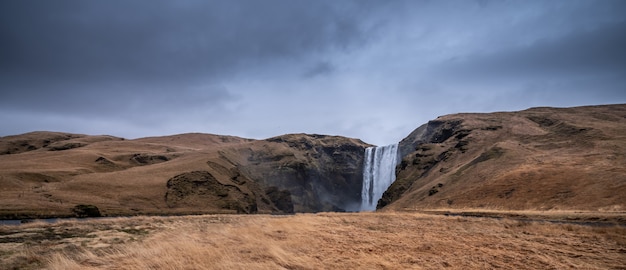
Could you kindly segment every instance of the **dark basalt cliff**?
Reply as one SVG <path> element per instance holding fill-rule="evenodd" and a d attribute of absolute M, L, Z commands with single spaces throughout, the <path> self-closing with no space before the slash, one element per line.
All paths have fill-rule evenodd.
<path fill-rule="evenodd" d="M 362 182 L 362 165 L 364 150 L 368 145 L 358 140 L 335 136 L 299 134 L 291 134 L 271 138 L 255 144 L 240 147 L 235 153 L 226 151 L 221 153 L 224 158 L 234 161 L 241 172 L 265 187 L 275 187 L 291 192 L 295 212 L 342 211 L 358 211 L 360 204 L 360 193 Z"/>
<path fill-rule="evenodd" d="M 212 186 L 207 187 L 194 186 L 193 181 L 188 181 L 183 185 L 195 188 L 185 188 L 184 192 L 171 190 L 170 183 L 178 183 L 177 176 L 168 181 L 168 193 L 177 194 L 174 199 L 195 202 L 186 206 L 200 207 L 208 201 L 214 201 L 218 208 L 248 213 L 256 213 L 257 209 L 262 212 L 309 212 L 332 211 L 358 211 L 360 204 L 360 193 L 362 182 L 362 163 L 365 147 L 370 146 L 358 140 L 336 136 L 309 134 L 290 134 L 257 141 L 253 141 L 221 148 L 215 157 L 209 159 L 204 178 L 211 179 Z M 243 199 L 246 203 L 253 202 L 255 207 L 241 205 L 234 202 Z M 226 190 L 221 197 L 211 193 L 207 190 Z M 171 208 L 180 207 L 167 202 Z M 221 199 L 230 203 L 218 203 Z M 200 189 L 208 191 L 199 194 Z"/>
<path fill-rule="evenodd" d="M 626 191 L 626 139 L 626 105 L 608 105 L 572 108 L 535 108 L 519 112 L 509 112 L 482 114 L 459 114 L 440 117 L 418 128 L 400 143 L 400 151 L 403 158 L 396 169 L 397 179 L 379 201 L 378 208 L 401 210 L 406 209 L 445 208 L 533 209 L 540 210 L 556 209 L 619 210 L 626 206 L 623 195 Z"/>

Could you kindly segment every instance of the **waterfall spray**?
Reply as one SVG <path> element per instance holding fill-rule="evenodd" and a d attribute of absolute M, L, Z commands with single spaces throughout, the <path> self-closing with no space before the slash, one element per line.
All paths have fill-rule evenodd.
<path fill-rule="evenodd" d="M 386 145 L 388 146 L 366 148 L 365 153 L 363 176 L 363 183 L 361 195 L 362 200 L 361 207 L 361 211 L 371 211 L 376 210 L 376 206 L 378 201 L 386 190 L 395 180 L 395 169 L 397 162 L 397 156 L 398 144 Z"/>

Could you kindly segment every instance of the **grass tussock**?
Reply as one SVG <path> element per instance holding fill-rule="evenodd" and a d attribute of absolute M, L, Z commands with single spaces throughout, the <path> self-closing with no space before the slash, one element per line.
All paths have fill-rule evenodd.
<path fill-rule="evenodd" d="M 589 269 L 618 269 L 626 267 L 626 228 L 621 226 L 596 227 L 573 224 L 556 224 L 544 222 L 472 217 L 451 217 L 414 213 L 362 213 L 354 214 L 323 213 L 288 216 L 196 216 L 165 218 L 132 218 L 51 224 L 30 224 L 18 227 L 0 227 L 0 264 L 13 268 L 26 269 L 301 269 L 483 269 L 493 268 L 524 269 L 578 268 Z"/>

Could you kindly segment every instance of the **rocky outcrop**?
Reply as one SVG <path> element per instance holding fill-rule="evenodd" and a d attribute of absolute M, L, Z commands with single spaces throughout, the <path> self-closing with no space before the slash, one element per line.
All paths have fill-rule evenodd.
<path fill-rule="evenodd" d="M 250 178 L 267 187 L 277 187 L 290 192 L 295 212 L 344 211 L 358 211 L 360 204 L 360 193 L 362 182 L 362 162 L 365 149 L 368 145 L 359 140 L 336 136 L 300 134 L 290 134 L 269 139 L 242 147 L 235 153 L 225 151 L 223 155 L 229 159 L 236 160 L 240 170 Z M 240 157 L 247 157 L 243 161 Z"/>
<path fill-rule="evenodd" d="M 32 132 L 20 135 L 0 137 L 0 155 L 17 154 L 41 149 L 45 149 L 49 151 L 62 151 L 82 147 L 94 142 L 112 140 L 121 140 L 123 139 L 111 136 L 90 136 L 77 134 L 54 132 L 47 132 L 40 131 L 36 132 Z"/>
<path fill-rule="evenodd" d="M 257 213 L 258 210 L 256 194 L 244 190 L 235 185 L 226 184 L 219 181 L 208 171 L 195 171 L 178 175 L 167 181 L 167 191 L 165 195 L 165 200 L 169 208 L 193 208 L 197 209 L 206 207 L 213 208 L 220 210 L 232 210 L 238 213 Z M 269 199 L 261 200 L 269 203 Z"/>
<path fill-rule="evenodd" d="M 133 163 L 140 165 L 148 165 L 155 164 L 168 161 L 171 159 L 164 155 L 158 155 L 142 154 L 138 153 L 131 156 L 129 160 Z"/>
<path fill-rule="evenodd" d="M 288 190 L 281 190 L 277 187 L 270 187 L 266 189 L 266 194 L 270 200 L 280 212 L 287 213 L 294 213 L 294 207 L 291 194 Z"/>
<path fill-rule="evenodd" d="M 62 145 L 66 144 L 69 140 L 81 137 L 85 135 L 51 132 L 32 132 L 17 136 L 9 136 L 3 137 L 0 141 L 0 155 L 13 154 L 17 154 L 25 152 L 32 151 L 43 148 L 50 147 L 51 150 L 62 150 Z"/>
<path fill-rule="evenodd" d="M 62 143 L 56 143 L 49 146 L 46 148 L 50 151 L 62 151 L 77 148 L 81 147 L 86 146 L 86 144 L 77 142 L 64 142 Z"/>
<path fill-rule="evenodd" d="M 278 213 L 334 211 L 355 211 L 359 209 L 362 180 L 362 163 L 364 150 L 368 145 L 359 140 L 335 136 L 300 134 L 290 134 L 259 141 L 249 141 L 222 147 L 206 163 L 207 167 L 205 172 L 192 172 L 179 175 L 169 180 L 166 200 L 169 208 L 178 208 L 201 207 L 201 205 L 216 205 L 221 209 L 227 209 L 248 213 L 254 213 L 252 205 L 237 205 L 234 201 L 240 200 L 256 204 L 257 211 Z"/>
<path fill-rule="evenodd" d="M 453 119 L 449 120 L 432 120 L 416 129 L 399 143 L 399 154 L 401 158 L 416 150 L 419 145 L 427 143 L 442 143 L 452 136 L 458 135 L 457 132 L 463 121 L 462 119 Z"/>
<path fill-rule="evenodd" d="M 469 141 L 464 138 L 470 134 L 471 130 L 462 128 L 463 119 L 453 119 L 447 120 L 433 120 L 424 125 L 422 125 L 399 143 L 400 155 L 402 159 L 396 170 L 397 179 L 382 196 L 377 205 L 377 209 L 383 208 L 394 201 L 398 199 L 410 188 L 414 181 L 425 176 L 433 168 L 441 162 L 447 160 L 453 155 L 459 152 L 464 153 L 468 148 Z M 399 174 L 406 172 L 407 168 L 411 171 L 411 176 L 407 177 Z M 429 191 L 430 196 L 438 189 L 434 188 Z"/>
<path fill-rule="evenodd" d="M 79 218 L 94 217 L 100 217 L 102 216 L 97 206 L 92 205 L 88 205 L 80 204 L 72 208 L 72 212 Z"/>

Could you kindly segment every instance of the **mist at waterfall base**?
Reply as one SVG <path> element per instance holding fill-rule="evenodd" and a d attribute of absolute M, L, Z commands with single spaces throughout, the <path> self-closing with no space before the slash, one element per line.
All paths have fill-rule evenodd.
<path fill-rule="evenodd" d="M 362 200 L 361 207 L 361 211 L 372 211 L 376 210 L 377 203 L 387 189 L 395 180 L 395 169 L 398 157 L 398 144 L 392 144 L 386 146 L 366 148 L 364 157 L 363 176 L 363 183 L 361 195 Z"/>

